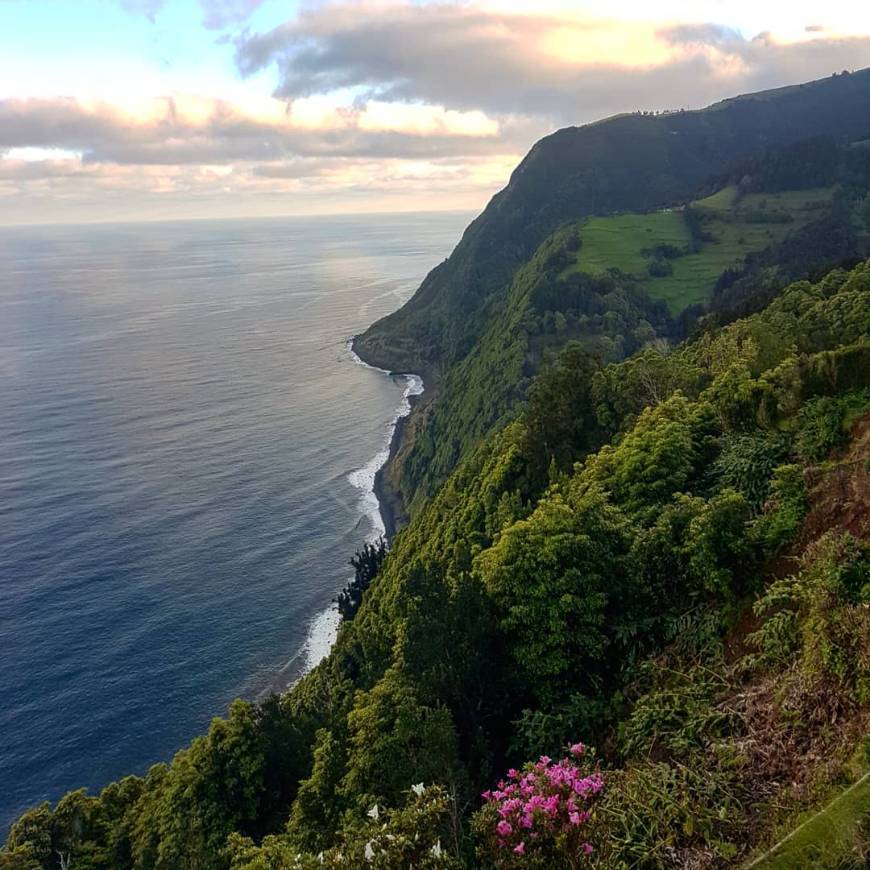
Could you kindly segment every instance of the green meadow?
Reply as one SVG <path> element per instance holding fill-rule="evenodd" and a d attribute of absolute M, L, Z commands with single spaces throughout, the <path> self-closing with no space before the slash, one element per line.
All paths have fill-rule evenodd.
<path fill-rule="evenodd" d="M 580 227 L 582 243 L 575 263 L 565 271 L 581 271 L 594 274 L 615 268 L 641 279 L 652 297 L 666 303 L 674 316 L 693 304 L 707 301 L 722 271 L 738 265 L 747 254 L 760 251 L 783 240 L 789 233 L 818 217 L 831 201 L 832 188 L 738 196 L 737 187 L 730 186 L 692 204 L 711 239 L 702 243 L 699 250 L 691 253 L 692 237 L 683 210 L 670 210 L 641 214 L 626 214 L 589 218 Z M 672 271 L 670 275 L 651 276 L 652 248 L 666 244 L 685 250 L 684 254 L 669 260 Z"/>

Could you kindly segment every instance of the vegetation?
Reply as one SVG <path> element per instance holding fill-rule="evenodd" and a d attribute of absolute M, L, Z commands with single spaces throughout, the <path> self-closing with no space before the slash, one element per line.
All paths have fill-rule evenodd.
<path fill-rule="evenodd" d="M 559 227 L 588 216 L 630 212 L 646 212 L 695 199 L 715 175 L 727 183 L 736 166 L 769 151 L 822 135 L 837 143 L 868 139 L 867 117 L 870 106 L 870 70 L 853 74 L 723 101 L 700 111 L 617 116 L 595 124 L 561 130 L 540 141 L 519 165 L 508 185 L 469 227 L 451 257 L 431 272 L 411 301 L 400 310 L 372 326 L 354 345 L 364 359 L 383 368 L 424 373 L 427 384 L 473 349 L 490 320 L 492 309 L 503 301 L 516 270 L 530 259 L 538 247 Z"/>
<path fill-rule="evenodd" d="M 635 276 L 652 298 L 664 302 L 674 317 L 690 306 L 708 302 L 723 273 L 740 268 L 746 256 L 782 242 L 789 233 L 821 218 L 831 207 L 833 188 L 741 194 L 736 185 L 729 185 L 718 192 L 694 203 L 689 212 L 682 208 L 649 213 L 590 218 L 580 228 L 581 243 L 574 263 L 566 271 L 599 274 L 613 268 Z"/>
<path fill-rule="evenodd" d="M 394 467 L 411 519 L 390 545 L 367 546 L 351 560 L 356 574 L 339 601 L 345 619 L 330 655 L 287 694 L 256 705 L 239 702 L 171 762 L 110 785 L 95 797 L 79 791 L 30 810 L 15 823 L 0 854 L 0 868 L 226 868 L 557 866 L 723 868 L 767 852 L 785 833 L 859 778 L 867 767 L 853 763 L 870 725 L 870 485 L 870 262 L 859 262 L 870 241 L 870 149 L 848 144 L 867 139 L 870 71 L 720 103 L 701 112 L 625 116 L 552 135 L 535 147 L 446 262 L 431 273 L 411 302 L 361 336 L 355 347 L 370 363 L 423 373 L 431 387 L 411 418 Z M 825 862 L 862 867 L 869 844 L 856 818 L 860 786 L 830 808 Z M 822 825 L 813 823 L 787 842 L 803 850 Z"/>
<path fill-rule="evenodd" d="M 351 558 L 350 563 L 354 570 L 354 576 L 339 594 L 336 601 L 339 612 L 344 620 L 351 620 L 359 608 L 363 596 L 377 575 L 386 556 L 387 550 L 387 542 L 382 536 L 374 543 L 367 543 Z"/>
<path fill-rule="evenodd" d="M 855 263 L 870 253 L 870 151 L 819 138 L 764 151 L 725 166 L 718 177 L 707 179 L 655 211 L 609 213 L 569 221 L 545 238 L 526 264 L 518 266 L 501 291 L 481 305 L 481 323 L 468 347 L 437 356 L 438 368 L 427 362 L 431 398 L 414 414 L 406 449 L 392 461 L 389 475 L 412 515 L 434 494 L 457 464 L 484 436 L 518 415 L 532 379 L 568 341 L 577 341 L 604 363 L 621 360 L 647 345 L 670 341 L 763 308 L 787 284 L 798 279 L 819 277 L 836 265 Z M 457 314 L 468 327 L 468 312 Z"/>
<path fill-rule="evenodd" d="M 867 809 L 870 804 L 870 771 L 857 782 L 846 789 L 821 811 L 808 818 L 783 841 L 751 865 L 759 870 L 791 870 L 796 867 L 807 867 L 832 868 L 852 865 L 858 866 L 870 835 Z"/>
<path fill-rule="evenodd" d="M 817 281 L 794 283 L 762 312 L 701 334 L 671 351 L 650 346 L 624 362 L 596 363 L 582 344 L 570 343 L 535 379 L 519 416 L 480 442 L 392 544 L 330 656 L 287 695 L 256 706 L 240 702 L 170 764 L 111 785 L 96 797 L 77 792 L 25 814 L 10 831 L 0 868 L 74 868 L 465 866 L 724 866 L 765 851 L 808 813 L 860 776 L 853 759 L 868 726 L 870 655 L 868 522 L 870 262 Z M 849 834 L 830 843 L 841 866 L 863 861 L 867 846 L 850 810 L 836 815 Z M 582 737 L 600 748 L 555 764 L 549 759 Z M 521 807 L 512 803 L 511 786 L 528 789 Z"/>

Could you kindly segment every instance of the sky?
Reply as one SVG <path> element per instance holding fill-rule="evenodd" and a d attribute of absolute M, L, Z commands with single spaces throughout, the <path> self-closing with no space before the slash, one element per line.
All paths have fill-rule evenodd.
<path fill-rule="evenodd" d="M 725 97 L 870 66 L 870 5 L 848 0 L 773 2 L 738 0 L 664 0 L 653 2 L 561 0 L 81 0 L 0 0 L 0 225 L 453 209 L 479 210 L 506 183 L 513 168 L 537 139 L 563 126 L 584 124 L 619 112 L 700 107 Z"/>

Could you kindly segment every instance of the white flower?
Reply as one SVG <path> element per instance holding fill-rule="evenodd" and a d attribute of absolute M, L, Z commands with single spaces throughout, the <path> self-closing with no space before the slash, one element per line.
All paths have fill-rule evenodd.
<path fill-rule="evenodd" d="M 432 846 L 430 852 L 434 857 L 439 858 L 442 856 L 442 848 L 440 842 L 440 838 L 436 843 L 436 844 Z"/>
<path fill-rule="evenodd" d="M 424 790 L 424 785 L 422 782 L 411 786 L 411 790 L 414 794 L 418 796 L 418 797 L 422 795 Z"/>
<path fill-rule="evenodd" d="M 370 841 L 365 844 L 364 856 L 367 861 L 372 861 L 374 857 L 374 852 L 371 841 Z"/>
<path fill-rule="evenodd" d="M 368 811 L 367 816 L 375 820 L 379 819 L 379 808 L 377 804 L 376 804 Z"/>

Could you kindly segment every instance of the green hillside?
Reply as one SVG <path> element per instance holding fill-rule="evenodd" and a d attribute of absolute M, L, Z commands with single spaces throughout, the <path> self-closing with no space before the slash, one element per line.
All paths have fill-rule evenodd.
<path fill-rule="evenodd" d="M 844 76 L 839 75 L 798 86 L 733 98 L 702 110 L 657 115 L 625 114 L 589 125 L 562 129 L 538 142 L 513 173 L 507 187 L 494 197 L 481 216 L 471 223 L 450 258 L 433 270 L 407 305 L 370 327 L 355 343 L 358 354 L 371 363 L 388 369 L 420 371 L 431 380 L 446 366 L 465 356 L 473 347 L 487 321 L 488 308 L 502 300 L 516 269 L 527 261 L 547 236 L 566 223 L 589 216 L 628 212 L 644 212 L 692 200 L 709 181 L 735 165 L 774 149 L 815 137 L 827 137 L 833 142 L 866 140 L 870 115 L 870 69 Z"/>
<path fill-rule="evenodd" d="M 389 369 L 421 372 L 429 388 L 407 424 L 406 443 L 384 472 L 393 496 L 400 493 L 409 514 L 430 498 L 471 445 L 513 413 L 548 350 L 574 337 L 609 361 L 634 350 L 641 337 L 678 340 L 690 331 L 702 314 L 720 323 L 759 309 L 790 281 L 819 275 L 838 264 L 856 262 L 870 254 L 870 149 L 848 147 L 850 142 L 866 140 L 870 105 L 870 70 L 790 88 L 736 98 L 700 111 L 653 116 L 624 115 L 580 128 L 563 129 L 539 142 L 514 172 L 508 185 L 468 228 L 451 257 L 431 272 L 408 304 L 354 339 L 355 350 L 368 362 Z M 522 270 L 568 226 L 592 225 L 592 243 L 578 254 L 590 258 L 592 273 L 624 263 L 628 271 L 615 280 L 661 304 L 670 324 L 646 316 L 650 329 L 631 316 L 626 330 L 577 304 L 577 285 L 563 305 L 550 273 L 546 306 L 521 317 L 519 322 L 537 322 L 537 337 L 491 335 L 493 321 L 516 320 L 516 285 Z M 673 214 L 699 200 L 706 200 L 691 227 L 691 249 L 679 257 L 653 257 L 661 262 L 640 263 L 647 236 L 686 239 Z M 574 326 L 555 337 L 553 322 L 562 307 L 573 308 Z M 607 229 L 609 219 L 625 222 L 634 216 L 626 234 Z M 499 365 L 508 344 L 514 348 L 509 373 Z M 768 220 L 756 213 L 753 196 L 768 203 Z M 833 191 L 825 207 L 814 196 L 821 188 Z M 454 384 L 471 384 L 460 400 L 453 396 Z M 575 246 L 564 263 L 568 268 L 578 257 Z M 443 400 L 452 404 L 449 416 L 438 407 Z M 621 320 L 622 309 L 617 302 L 611 316 Z"/>
<path fill-rule="evenodd" d="M 276 870 L 328 868 L 722 868 L 815 851 L 824 836 L 825 860 L 842 869 L 866 866 L 870 844 L 860 821 L 863 786 L 847 792 L 866 768 L 870 710 L 870 149 L 850 147 L 870 134 L 870 71 L 662 116 L 629 115 L 556 133 L 536 145 L 446 262 L 432 271 L 410 303 L 360 336 L 354 347 L 374 365 L 423 372 L 428 388 L 386 473 L 410 515 L 389 546 L 358 553 L 336 643 L 330 655 L 287 694 L 255 704 L 240 701 L 173 759 L 91 795 L 78 791 L 32 809 L 14 824 L 0 855 L 0 870 Z"/>
<path fill-rule="evenodd" d="M 765 311 L 697 337 L 666 354 L 652 347 L 605 367 L 572 342 L 533 384 L 521 416 L 479 444 L 397 538 L 328 657 L 290 693 L 257 706 L 240 702 L 172 762 L 112 785 L 96 797 L 77 792 L 28 813 L 14 825 L 0 858 L 1 868 L 90 868 L 161 868 L 474 867 L 726 867 L 766 850 L 838 787 L 848 784 L 870 720 L 870 586 L 870 343 L 870 263 L 789 287 Z M 829 856 L 840 867 L 861 867 L 870 847 L 851 823 L 845 849 Z"/>
<path fill-rule="evenodd" d="M 784 240 L 788 234 L 822 217 L 831 207 L 833 188 L 739 194 L 735 186 L 731 185 L 690 205 L 700 224 L 700 230 L 693 233 L 683 207 L 645 214 L 629 214 L 591 218 L 582 223 L 580 230 L 582 246 L 569 270 L 597 274 L 614 268 L 637 277 L 652 298 L 663 301 L 674 317 L 689 306 L 707 302 L 711 297 L 717 281 L 725 270 L 739 267 L 748 254 L 761 251 Z"/>
<path fill-rule="evenodd" d="M 684 248 L 692 243 L 692 237 L 681 211 L 667 210 L 648 214 L 632 214 L 591 218 L 581 225 L 582 251 L 578 252 L 576 263 L 568 269 L 575 271 L 584 271 L 595 274 L 614 267 L 628 273 L 645 277 L 651 256 L 641 253 L 658 245 L 668 245 Z"/>

